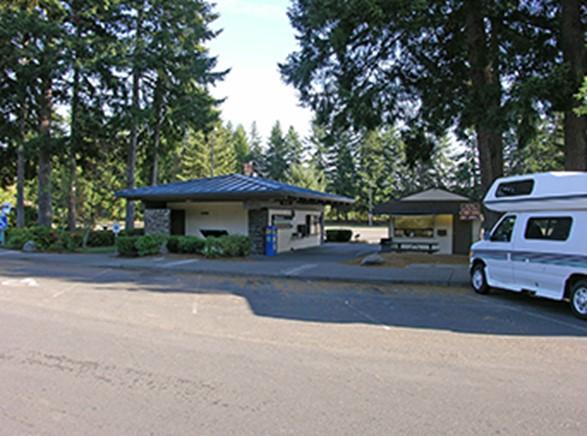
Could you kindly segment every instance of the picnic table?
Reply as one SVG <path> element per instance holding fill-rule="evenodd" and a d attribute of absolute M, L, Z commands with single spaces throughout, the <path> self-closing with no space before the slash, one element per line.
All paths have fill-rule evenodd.
<path fill-rule="evenodd" d="M 386 252 L 423 252 L 431 254 L 439 251 L 439 246 L 438 242 L 409 241 L 394 241 L 387 239 L 381 239 L 381 251 Z"/>

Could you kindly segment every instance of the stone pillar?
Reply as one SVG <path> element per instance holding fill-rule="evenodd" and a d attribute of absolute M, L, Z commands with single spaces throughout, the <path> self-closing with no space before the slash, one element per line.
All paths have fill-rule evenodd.
<path fill-rule="evenodd" d="M 265 227 L 269 225 L 269 214 L 268 209 L 255 209 L 253 210 L 249 210 L 248 215 L 248 234 L 252 244 L 252 254 L 260 255 L 264 254 L 265 248 Z"/>
<path fill-rule="evenodd" d="M 145 209 L 144 214 L 145 234 L 159 234 L 170 235 L 170 230 L 171 216 L 170 209 Z"/>

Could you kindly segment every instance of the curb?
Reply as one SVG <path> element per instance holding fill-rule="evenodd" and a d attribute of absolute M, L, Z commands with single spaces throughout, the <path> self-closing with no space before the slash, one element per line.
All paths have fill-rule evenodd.
<path fill-rule="evenodd" d="M 360 278 L 327 276 L 312 274 L 303 275 L 272 273 L 266 273 L 254 271 L 226 271 L 204 270 L 196 270 L 178 267 L 172 269 L 162 267 L 155 265 L 132 265 L 114 262 L 112 263 L 86 263 L 81 265 L 93 268 L 105 268 L 134 271 L 159 271 L 167 273 L 195 274 L 211 276 L 243 277 L 252 278 L 282 279 L 302 281 L 321 281 L 335 283 L 342 283 L 363 284 L 367 283 L 378 284 L 387 284 L 422 285 L 448 287 L 455 286 L 469 286 L 469 281 L 465 280 L 453 279 L 455 272 L 450 270 L 448 278 L 441 280 L 437 279 L 405 278 L 367 277 Z M 15 252 L 19 255 L 10 258 L 15 260 L 32 261 L 39 261 L 54 264 L 63 264 L 61 260 L 43 256 L 40 258 L 34 254 Z"/>
<path fill-rule="evenodd" d="M 451 270 L 450 277 L 446 280 L 442 280 L 416 279 L 414 280 L 402 278 L 396 279 L 376 277 L 368 278 L 352 278 L 312 275 L 301 276 L 240 271 L 227 271 L 199 270 L 197 271 L 180 267 L 171 269 L 154 266 L 149 267 L 140 265 L 119 265 L 92 265 L 93 267 L 104 268 L 112 268 L 122 270 L 132 270 L 137 271 L 152 270 L 162 271 L 168 273 L 174 273 L 215 276 L 258 278 L 295 280 L 300 281 L 319 281 L 335 283 L 344 283 L 363 284 L 367 283 L 380 284 L 388 284 L 392 285 L 397 284 L 423 285 L 447 287 L 456 286 L 469 286 L 469 280 L 452 280 L 454 274 Z"/>

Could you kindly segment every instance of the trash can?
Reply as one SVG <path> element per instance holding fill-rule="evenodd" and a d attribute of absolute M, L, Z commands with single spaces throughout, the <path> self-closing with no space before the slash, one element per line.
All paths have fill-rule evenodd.
<path fill-rule="evenodd" d="M 273 226 L 267 226 L 265 229 L 265 256 L 275 256 L 277 253 L 277 227 Z"/>

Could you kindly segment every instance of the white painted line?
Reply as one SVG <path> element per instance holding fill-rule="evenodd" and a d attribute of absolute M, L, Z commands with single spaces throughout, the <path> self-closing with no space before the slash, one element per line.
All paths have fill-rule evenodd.
<path fill-rule="evenodd" d="M 493 305 L 504 309 L 520 313 L 543 320 L 548 321 L 567 327 L 573 328 L 583 332 L 587 332 L 587 328 L 580 326 L 564 321 L 558 319 L 550 316 L 544 315 L 531 311 L 518 308 L 519 307 L 510 306 L 492 301 L 491 302 Z"/>
<path fill-rule="evenodd" d="M 312 269 L 319 265 L 315 264 L 306 264 L 297 267 L 291 268 L 282 272 L 285 275 L 290 276 L 297 275 L 302 272 L 307 270 Z"/>
<path fill-rule="evenodd" d="M 192 314 L 196 315 L 198 313 L 197 304 L 195 301 L 192 305 Z"/>
<path fill-rule="evenodd" d="M 57 292 L 52 295 L 52 298 L 56 298 L 64 294 L 69 291 L 73 290 L 80 286 L 80 283 L 75 283 L 71 285 L 62 290 Z M 89 277 L 90 280 L 94 280 L 103 275 L 108 273 L 112 270 L 108 268 L 107 268 Z"/>
<path fill-rule="evenodd" d="M 387 330 L 391 330 L 391 328 L 382 321 L 359 309 L 351 305 L 349 301 L 345 299 L 345 305 L 351 309 L 364 317 L 369 320 L 375 323 L 380 325 L 383 329 Z"/>
<path fill-rule="evenodd" d="M 187 260 L 183 260 L 171 262 L 167 263 L 162 266 L 165 268 L 170 268 L 185 265 L 192 263 L 200 262 L 199 261 L 198 259 L 189 259 Z"/>

